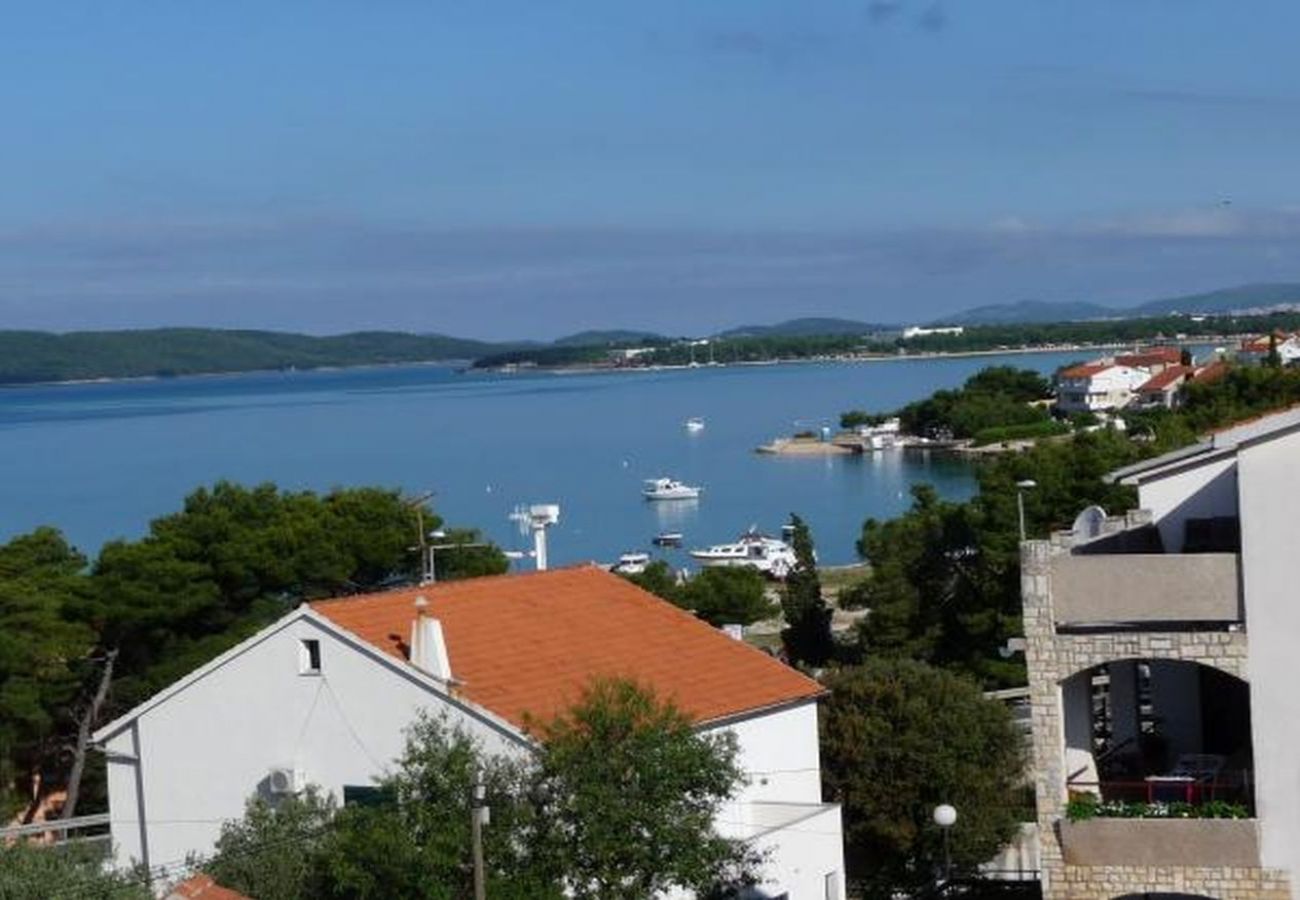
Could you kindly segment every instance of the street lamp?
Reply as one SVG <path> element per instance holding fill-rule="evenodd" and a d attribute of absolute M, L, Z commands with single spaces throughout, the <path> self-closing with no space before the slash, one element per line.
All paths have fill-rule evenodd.
<path fill-rule="evenodd" d="M 944 803 L 935 807 L 933 811 L 933 820 L 941 829 L 943 837 L 945 863 L 944 868 L 944 877 L 945 885 L 951 878 L 951 858 L 949 836 L 950 829 L 957 822 L 957 811 L 952 805 Z"/>
<path fill-rule="evenodd" d="M 1031 479 L 1026 479 L 1016 482 L 1017 494 L 1017 504 L 1019 527 L 1019 538 L 1021 542 L 1026 541 L 1026 529 L 1024 505 L 1023 497 L 1026 490 L 1032 489 L 1037 487 L 1037 482 Z"/>

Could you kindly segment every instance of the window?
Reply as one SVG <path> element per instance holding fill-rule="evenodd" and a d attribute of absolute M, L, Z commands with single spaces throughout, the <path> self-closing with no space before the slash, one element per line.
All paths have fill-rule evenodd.
<path fill-rule="evenodd" d="M 309 675 L 318 675 L 321 671 L 321 652 L 319 640 L 311 639 L 303 639 L 300 643 L 300 674 Z"/>
<path fill-rule="evenodd" d="M 396 801 L 392 789 L 375 786 L 364 786 L 344 785 L 343 790 L 343 806 L 377 807 L 391 804 Z"/>

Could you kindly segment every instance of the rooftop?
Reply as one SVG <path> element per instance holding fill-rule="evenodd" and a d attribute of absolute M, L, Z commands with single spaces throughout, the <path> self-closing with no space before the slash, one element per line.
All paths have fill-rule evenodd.
<path fill-rule="evenodd" d="M 1126 355 L 1116 355 L 1115 360 L 1116 364 L 1134 367 L 1141 367 L 1155 365 L 1167 365 L 1178 364 L 1181 360 L 1181 350 L 1176 347 L 1157 347 Z"/>
<path fill-rule="evenodd" d="M 530 716 L 544 722 L 571 706 L 592 677 L 629 677 L 654 688 L 662 698 L 670 699 L 696 722 L 707 722 L 821 695 L 821 685 L 766 654 L 728 636 L 685 611 L 604 570 L 590 565 L 532 573 L 486 577 L 312 603 L 313 610 L 394 657 L 407 661 L 417 596 L 427 599 L 426 612 L 440 621 L 445 636 L 451 669 L 460 695 L 522 728 Z"/>
<path fill-rule="evenodd" d="M 1060 371 L 1059 376 L 1065 378 L 1089 378 L 1114 367 L 1113 363 L 1088 363 L 1074 366 Z"/>
<path fill-rule="evenodd" d="M 1180 382 L 1194 372 L 1193 367 L 1180 365 L 1171 365 L 1150 378 L 1138 388 L 1139 392 L 1155 392 L 1162 391 Z"/>

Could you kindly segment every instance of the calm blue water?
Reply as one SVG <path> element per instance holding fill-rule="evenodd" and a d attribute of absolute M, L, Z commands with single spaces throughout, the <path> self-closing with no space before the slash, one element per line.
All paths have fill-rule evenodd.
<path fill-rule="evenodd" d="M 417 492 L 436 490 L 435 508 L 452 524 L 477 526 L 508 548 L 526 545 L 506 516 L 520 502 L 560 502 L 564 511 L 549 543 L 555 563 L 613 559 L 664 529 L 682 530 L 690 546 L 729 540 L 752 523 L 774 532 L 793 510 L 811 522 L 823 562 L 849 563 L 861 524 L 867 516 L 888 517 L 907 507 L 909 485 L 928 480 L 949 497 L 968 497 L 974 485 L 966 464 L 938 455 L 889 453 L 867 457 L 787 458 L 754 454 L 753 447 L 777 435 L 834 422 L 844 408 L 888 409 L 960 382 L 979 368 L 1004 361 L 1048 372 L 1078 353 L 847 364 L 810 364 L 591 375 L 465 375 L 429 366 L 322 372 L 260 374 L 0 390 L 0 539 L 50 523 L 92 554 L 108 538 L 140 536 L 151 518 L 173 511 L 192 488 L 221 478 L 302 488 L 376 484 Z M 669 475 L 706 487 L 699 502 L 647 503 L 638 496 L 642 478 Z M 705 416 L 707 429 L 691 434 L 681 425 L 688 416 Z"/>

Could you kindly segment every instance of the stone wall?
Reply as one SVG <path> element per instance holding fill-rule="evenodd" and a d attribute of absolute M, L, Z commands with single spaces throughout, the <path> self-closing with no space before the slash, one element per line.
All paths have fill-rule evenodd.
<path fill-rule="evenodd" d="M 1291 895 L 1287 873 L 1254 868 L 1206 867 L 1128 867 L 1064 866 L 1058 880 L 1043 892 L 1046 898 L 1069 898 L 1073 900 L 1105 900 L 1149 893 L 1173 893 L 1227 900 L 1290 900 Z"/>

